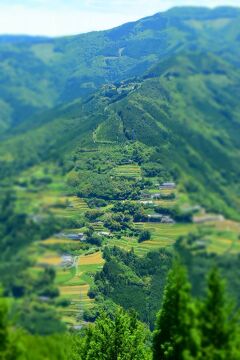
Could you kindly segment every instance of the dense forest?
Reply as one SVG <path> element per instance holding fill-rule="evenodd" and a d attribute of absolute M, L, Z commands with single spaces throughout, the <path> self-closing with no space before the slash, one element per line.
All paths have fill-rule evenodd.
<path fill-rule="evenodd" d="M 2 359 L 41 359 L 45 358 L 54 359 L 104 359 L 108 360 L 119 359 L 197 359 L 239 359 L 239 341 L 240 331 L 238 314 L 226 295 L 223 282 L 219 273 L 215 268 L 210 272 L 205 297 L 201 300 L 191 297 L 191 289 L 186 270 L 179 262 L 175 262 L 169 274 L 163 296 L 162 307 L 158 314 L 155 328 L 152 334 L 138 319 L 136 312 L 131 311 L 127 313 L 120 308 L 116 309 L 115 313 L 111 315 L 101 312 L 94 325 L 81 330 L 77 334 L 71 333 L 59 336 L 39 337 L 27 334 L 13 327 L 7 320 L 7 307 L 5 302 L 1 299 L 0 316 L 1 342 L 0 354 Z"/>

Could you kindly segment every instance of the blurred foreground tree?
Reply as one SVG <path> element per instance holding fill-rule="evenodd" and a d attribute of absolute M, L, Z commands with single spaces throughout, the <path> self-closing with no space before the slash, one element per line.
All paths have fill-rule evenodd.
<path fill-rule="evenodd" d="M 163 360 L 167 359 L 172 360 L 182 360 L 199 359 L 200 353 L 200 344 L 201 340 L 200 333 L 198 326 L 198 319 L 196 305 L 190 294 L 191 287 L 187 277 L 186 269 L 179 264 L 177 262 L 169 273 L 168 280 L 165 290 L 162 308 L 158 315 L 156 329 L 153 336 L 153 360 Z"/>
<path fill-rule="evenodd" d="M 88 329 L 84 341 L 84 345 L 80 340 L 78 352 L 79 356 L 75 359 L 88 360 L 151 360 L 150 352 L 146 344 L 147 332 L 143 325 L 139 322 L 134 314 L 129 315 L 122 310 L 119 310 L 113 319 L 104 313 L 100 315 L 95 324 Z"/>
<path fill-rule="evenodd" d="M 0 299 L 0 360 L 15 360 L 20 359 L 20 353 L 18 345 L 15 341 L 17 340 L 12 338 L 9 330 L 8 317 L 8 308 L 5 301 L 6 300 Z"/>
<path fill-rule="evenodd" d="M 209 275 L 208 282 L 207 295 L 205 301 L 203 302 L 200 314 L 202 341 L 202 350 L 204 360 L 231 360 L 240 358 L 240 354 L 236 347 L 238 330 L 237 325 L 237 319 L 233 311 L 232 307 L 227 299 L 225 289 L 225 285 L 218 270 L 214 268 Z"/>

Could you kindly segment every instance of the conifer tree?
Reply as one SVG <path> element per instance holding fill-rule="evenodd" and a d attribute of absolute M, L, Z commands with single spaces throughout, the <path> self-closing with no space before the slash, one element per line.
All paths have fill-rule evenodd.
<path fill-rule="evenodd" d="M 153 338 L 153 360 L 187 360 L 200 358 L 200 336 L 197 323 L 198 319 L 197 314 L 196 307 L 190 294 L 190 287 L 185 268 L 176 262 L 169 274 L 167 283 L 164 295 L 162 308 L 159 313 L 157 319 L 157 323 Z"/>
<path fill-rule="evenodd" d="M 143 325 L 138 321 L 134 315 L 129 315 L 121 310 L 118 311 L 114 319 L 112 319 L 103 312 L 93 327 L 90 327 L 85 338 L 85 345 L 82 354 L 81 359 L 88 360 L 146 360 L 150 359 L 149 352 L 145 344 L 146 342 L 146 331 Z"/>
<path fill-rule="evenodd" d="M 214 267 L 209 276 L 208 282 L 207 297 L 203 304 L 201 313 L 200 314 L 202 337 L 203 356 L 205 360 L 226 360 L 239 359 L 239 353 L 236 358 L 234 354 L 235 350 L 235 342 L 237 335 L 237 320 L 233 315 L 232 309 L 226 298 L 224 281 L 221 278 L 219 271 Z"/>
<path fill-rule="evenodd" d="M 8 317 L 7 319 L 8 312 L 8 308 L 4 300 L 0 298 L 0 360 L 16 360 L 18 359 L 20 355 L 18 347 L 18 344 L 10 340 L 10 336 L 8 328 Z"/>

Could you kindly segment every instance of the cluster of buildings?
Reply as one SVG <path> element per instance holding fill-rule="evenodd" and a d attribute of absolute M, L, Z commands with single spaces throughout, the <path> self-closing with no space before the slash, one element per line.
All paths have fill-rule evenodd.
<path fill-rule="evenodd" d="M 158 193 L 142 192 L 141 196 L 143 200 L 158 200 L 162 198 L 162 193 L 160 192 Z M 172 190 L 172 191 L 176 189 L 176 184 L 173 182 L 166 182 L 159 185 L 158 184 L 159 190 L 163 191 L 164 190 Z"/>

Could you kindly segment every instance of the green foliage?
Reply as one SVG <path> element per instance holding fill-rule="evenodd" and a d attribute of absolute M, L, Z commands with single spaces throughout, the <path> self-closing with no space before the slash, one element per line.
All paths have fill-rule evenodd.
<path fill-rule="evenodd" d="M 16 341 L 17 339 L 14 338 L 11 334 L 9 330 L 8 315 L 8 307 L 5 301 L 1 297 L 0 302 L 0 359 L 3 360 L 16 360 L 20 358 L 21 353 L 19 345 Z"/>
<path fill-rule="evenodd" d="M 164 359 L 172 359 L 176 360 L 187 359 L 197 359 L 199 355 L 201 337 L 198 330 L 197 317 L 197 309 L 191 298 L 190 291 L 190 285 L 187 279 L 186 271 L 180 264 L 176 263 L 170 272 L 168 277 L 168 281 L 165 290 L 162 308 L 159 314 L 153 341 L 153 360 Z"/>
<path fill-rule="evenodd" d="M 138 240 L 139 243 L 146 241 L 151 239 L 151 232 L 148 230 L 143 230 L 140 234 Z"/>
<path fill-rule="evenodd" d="M 222 359 L 229 359 L 233 360 L 238 359 L 239 355 L 238 339 L 239 335 L 239 328 L 238 317 L 229 306 L 229 301 L 227 301 L 223 282 L 217 269 L 215 268 L 210 272 L 208 282 L 206 297 L 201 301 L 197 301 L 193 299 L 190 293 L 190 285 L 187 279 L 185 268 L 175 264 L 175 267 L 170 271 L 167 284 L 165 290 L 163 304 L 158 316 L 156 327 L 153 338 L 153 359 L 207 359 L 211 360 Z"/>
<path fill-rule="evenodd" d="M 16 322 L 33 334 L 48 334 L 66 331 L 55 311 L 55 306 L 66 306 L 67 302 L 55 300 L 59 292 L 54 284 L 55 273 L 51 268 L 33 277 L 28 268 L 34 264 L 28 247 L 34 242 L 45 239 L 61 230 L 63 221 L 49 214 L 36 218 L 28 208 L 16 207 L 14 188 L 20 193 L 24 189 L 30 194 L 46 187 L 58 192 L 53 173 L 30 174 L 21 179 L 15 179 L 25 169 L 52 159 L 61 169 L 61 183 L 66 178 L 67 188 L 64 193 L 85 198 L 91 210 L 85 213 L 77 210 L 74 217 L 64 218 L 65 228 L 89 227 L 86 232 L 88 244 L 52 244 L 52 249 L 77 255 L 95 245 L 100 247 L 109 240 L 99 237 L 89 223 L 101 220 L 105 227 L 116 233 L 109 241 L 124 243 L 123 235 L 128 236 L 128 245 L 139 234 L 139 242 L 151 239 L 150 231 L 139 232 L 133 223 L 146 221 L 147 211 L 169 215 L 178 222 L 191 222 L 193 213 L 174 206 L 143 207 L 139 202 L 143 189 L 165 181 L 175 181 L 180 192 L 186 192 L 190 202 L 200 204 L 210 212 L 222 213 L 231 218 L 239 219 L 239 131 L 240 127 L 239 94 L 240 73 L 239 68 L 239 10 L 226 8 L 213 10 L 188 8 L 173 10 L 107 31 L 59 39 L 12 37 L 0 37 L 0 173 L 1 185 L 0 214 L 0 271 L 5 295 L 14 298 Z M 152 328 L 157 310 L 161 303 L 166 276 L 172 262 L 172 251 L 163 250 L 150 253 L 139 259 L 134 253 L 106 247 L 104 252 L 105 264 L 96 276 L 89 294 L 95 300 L 95 307 L 84 313 L 84 320 L 95 321 L 102 309 L 108 308 L 111 317 L 104 314 L 87 333 L 75 338 L 73 355 L 66 345 L 64 336 L 64 349 L 57 349 L 58 337 L 32 337 L 22 334 L 22 343 L 31 349 L 34 359 L 48 358 L 50 352 L 53 359 L 93 359 L 99 356 L 116 359 L 147 358 L 143 349 L 145 342 L 143 326 L 132 317 L 120 312 L 113 316 L 117 303 L 128 310 L 134 308 L 142 320 Z M 208 295 L 197 311 L 184 270 L 180 268 L 170 273 L 155 335 L 154 350 L 161 359 L 234 359 L 238 358 L 235 324 L 231 319 L 232 313 L 227 309 L 219 276 L 213 272 L 209 280 Z M 205 288 L 204 276 L 215 261 L 229 281 L 229 294 L 237 293 L 239 303 L 239 256 L 226 253 L 219 257 L 206 251 L 205 239 L 191 237 L 179 240 L 175 248 L 182 256 L 190 272 L 193 294 L 202 296 Z M 12 351 L 8 321 L 0 311 L 3 360 L 7 358 L 6 351 Z M 178 190 L 175 194 L 166 193 L 161 196 L 164 206 L 168 201 L 178 201 Z M 65 204 L 57 203 L 54 210 L 64 210 Z M 4 196 L 4 187 L 11 190 Z"/>
<path fill-rule="evenodd" d="M 237 322 L 226 296 L 224 283 L 218 270 L 214 268 L 209 275 L 208 282 L 208 289 L 207 296 L 202 305 L 200 315 L 202 338 L 202 354 L 205 359 L 213 360 L 216 359 L 235 359 L 236 344 L 237 326 Z"/>
<path fill-rule="evenodd" d="M 26 300 L 23 304 L 20 309 L 18 309 L 19 318 L 18 322 L 21 326 L 23 328 L 27 330 L 32 334 L 50 335 L 51 334 L 63 333 L 66 329 L 64 324 L 61 321 L 54 308 L 46 304 L 38 302 L 40 301 L 33 302 Z"/>
<path fill-rule="evenodd" d="M 94 327 L 90 327 L 87 332 L 83 349 L 80 353 L 81 354 L 79 359 L 94 360 L 104 360 L 102 359 L 111 360 L 130 360 L 134 359 L 139 360 L 150 359 L 150 352 L 146 345 L 147 332 L 143 325 L 137 320 L 135 314 L 129 315 L 121 310 L 118 310 L 113 319 L 103 313 L 100 316 L 97 320 Z"/>
<path fill-rule="evenodd" d="M 148 253 L 145 257 L 141 258 L 135 255 L 133 251 L 128 252 L 115 247 L 113 248 L 105 248 L 104 253 L 105 263 L 102 270 L 95 277 L 95 284 L 93 293 L 96 298 L 96 309 L 98 306 L 98 298 L 104 296 L 104 301 L 109 298 L 127 310 L 134 309 L 139 315 L 140 319 L 148 324 L 152 330 L 154 324 L 156 315 L 161 301 L 166 278 L 169 268 L 171 267 L 172 257 L 172 253 L 163 249 L 159 251 Z"/>
<path fill-rule="evenodd" d="M 213 265 L 220 269 L 221 276 L 227 281 L 227 289 L 229 296 L 235 298 L 239 307 L 240 303 L 240 299 L 239 295 L 240 287 L 239 275 L 240 277 L 239 266 L 239 258 L 238 253 L 231 253 L 228 251 L 224 251 L 219 254 L 213 251 L 209 252 L 208 249 L 209 244 L 212 234 L 212 228 L 207 227 L 206 229 L 202 228 L 202 231 L 190 234 L 185 237 L 180 237 L 175 244 L 175 248 L 188 270 L 192 286 L 192 292 L 194 296 L 204 296 L 206 287 L 206 275 L 210 272 Z M 215 241 L 221 245 L 221 238 L 219 233 L 217 233 L 213 241 Z M 223 233 L 224 238 L 227 235 Z M 238 240 L 236 240 L 237 244 Z"/>
<path fill-rule="evenodd" d="M 240 15 L 237 9 L 226 11 L 229 18 L 223 17 L 223 11 L 188 8 L 186 17 L 182 17 L 180 9 L 161 14 L 105 32 L 93 33 L 70 38 L 56 39 L 3 37 L 0 43 L 0 49 L 3 54 L 1 66 L 3 75 L 1 79 L 0 97 L 6 126 L 18 120 L 23 124 L 10 130 L 0 145 L 0 176 L 6 178 L 24 168 L 50 158 L 62 162 L 64 156 L 79 147 L 84 151 L 88 149 L 96 151 L 104 144 L 114 146 L 125 143 L 131 144 L 138 142 L 131 154 L 131 158 L 126 154 L 125 159 L 143 165 L 143 175 L 158 177 L 161 182 L 177 177 L 193 200 L 201 203 L 210 210 L 223 212 L 228 216 L 238 218 L 239 204 L 235 196 L 238 192 L 239 114 L 238 110 L 239 96 L 239 51 L 236 40 L 238 36 L 236 22 Z M 69 158 L 64 168 L 72 171 L 68 178 L 69 185 L 81 196 L 105 199 L 137 199 L 140 187 L 125 178 L 119 181 L 108 173 L 113 164 L 103 161 L 96 167 L 96 177 L 89 172 L 95 167 L 95 160 L 90 161 L 82 174 L 73 166 L 74 160 Z M 69 103 L 30 119 L 26 118 L 37 110 L 51 107 L 60 102 Z M 152 147 L 156 146 L 156 152 L 146 165 L 147 156 L 142 144 Z M 98 91 L 86 101 L 75 99 L 84 98 L 98 89 Z M 222 38 L 228 45 L 228 51 L 222 48 Z M 46 175 L 40 182 L 50 181 Z M 100 90 L 101 84 L 109 84 Z M 74 66 L 74 77 L 71 70 Z"/>
<path fill-rule="evenodd" d="M 195 9 L 191 8 L 181 9 L 158 14 L 131 24 L 127 24 L 111 30 L 55 39 L 32 37 L 1 36 L 0 40 L 1 62 L 0 90 L 1 118 L 0 128 L 2 132 L 12 125 L 23 121 L 28 117 L 41 110 L 52 107 L 60 103 L 69 101 L 92 94 L 100 85 L 115 82 L 120 85 L 120 81 L 130 77 L 141 76 L 155 64 L 156 59 L 163 59 L 170 55 L 193 48 L 193 41 L 195 48 L 203 49 L 205 53 L 209 50 L 218 54 L 221 50 L 221 55 L 232 63 L 239 64 L 238 31 L 236 24 L 239 18 L 239 10 L 225 7 L 223 11 L 203 9 Z M 104 91 L 114 101 L 132 92 L 132 86 L 127 83 L 125 87 L 120 87 L 119 92 L 113 87 Z M 119 127 L 123 128 L 120 119 L 115 124 L 111 124 L 115 134 Z M 229 44 L 228 51 L 222 51 L 222 41 Z M 132 134 L 131 129 L 126 129 L 126 133 Z M 157 69 L 153 68 L 150 73 L 156 73 Z M 107 131 L 102 130 L 103 136 Z M 178 72 L 172 70 L 173 75 Z M 120 133 L 117 138 L 122 138 Z M 74 74 L 71 69 L 75 69 Z"/>
<path fill-rule="evenodd" d="M 49 360 L 68 360 L 72 359 L 76 360 L 78 359 L 73 357 L 75 353 L 74 349 L 76 342 L 75 337 L 68 334 L 55 335 L 47 336 L 31 335 L 26 333 L 19 333 L 18 336 L 18 341 L 20 341 L 22 349 L 21 360 L 40 360 L 44 359 Z M 80 347 L 80 341 L 79 344 Z"/>
<path fill-rule="evenodd" d="M 155 209 L 156 212 L 164 215 L 168 215 L 172 217 L 176 222 L 181 223 L 188 223 L 192 222 L 192 218 L 194 213 L 194 210 L 182 210 L 179 206 L 175 206 L 171 208 L 167 208 L 163 206 L 157 206 Z"/>

